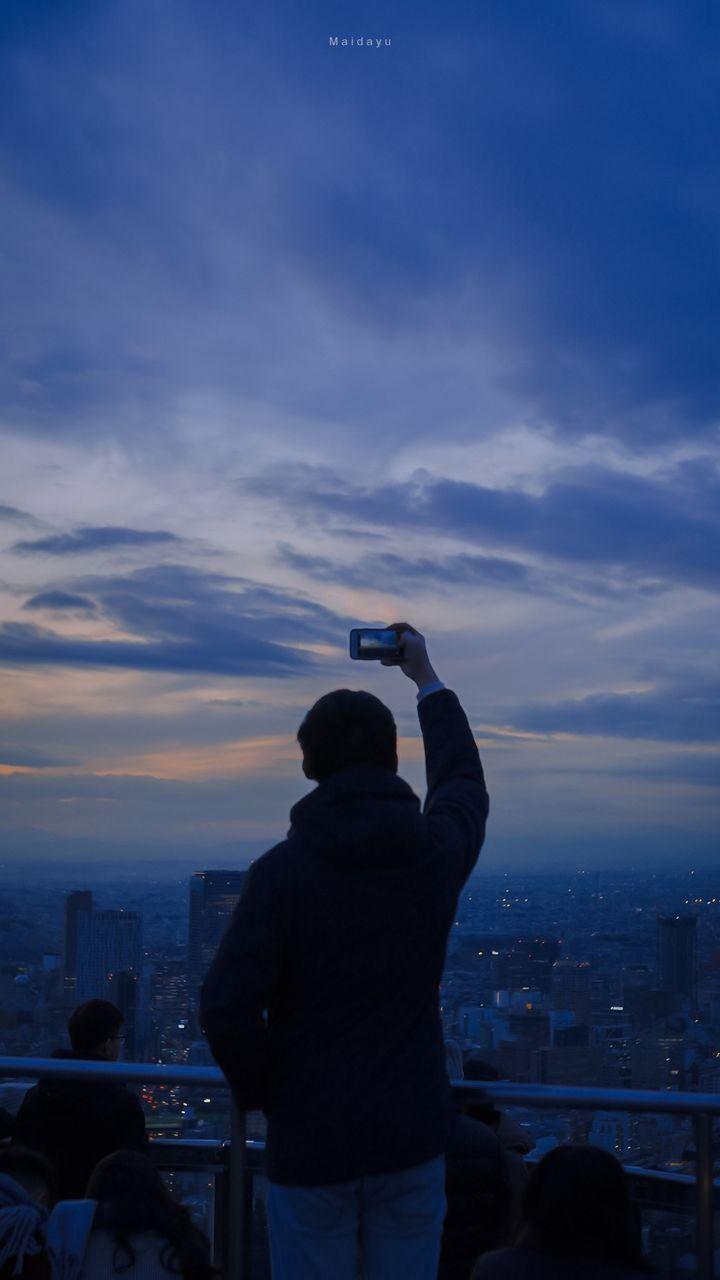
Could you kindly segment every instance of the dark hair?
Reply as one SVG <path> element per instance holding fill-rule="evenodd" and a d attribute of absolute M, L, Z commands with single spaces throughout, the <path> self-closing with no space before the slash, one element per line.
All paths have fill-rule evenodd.
<path fill-rule="evenodd" d="M 639 1231 L 633 1213 L 625 1174 L 619 1161 L 607 1151 L 596 1146 L 567 1144 L 557 1147 L 546 1154 L 531 1173 L 524 1195 L 520 1229 L 530 1227 L 540 1248 L 549 1252 L 603 1259 L 646 1271 L 650 1270 L 642 1255 Z"/>
<path fill-rule="evenodd" d="M 56 1184 L 54 1170 L 47 1158 L 39 1153 L 19 1145 L 12 1144 L 4 1145 L 0 1146 L 0 1172 L 14 1179 L 32 1198 L 36 1199 L 39 1193 L 45 1192 L 49 1202 L 54 1203 L 56 1196 Z"/>
<path fill-rule="evenodd" d="M 394 719 L 389 709 L 376 697 L 368 692 L 338 689 L 321 697 L 307 713 L 298 731 L 298 740 L 316 779 L 320 782 L 336 772 L 355 765 L 368 764 L 397 772 L 397 733 Z"/>
<path fill-rule="evenodd" d="M 68 1020 L 67 1027 L 73 1051 L 94 1051 L 110 1037 L 116 1034 L 123 1022 L 123 1016 L 119 1008 L 109 1001 L 101 999 L 91 999 L 75 1009 Z"/>
<path fill-rule="evenodd" d="M 113 1266 L 118 1273 L 130 1270 L 137 1258 L 130 1237 L 148 1232 L 155 1232 L 165 1239 L 160 1256 L 162 1266 L 189 1280 L 208 1280 L 219 1273 L 210 1265 L 210 1247 L 206 1235 L 193 1223 L 189 1210 L 177 1202 L 169 1193 L 159 1172 L 149 1157 L 137 1152 L 121 1150 L 111 1154 L 100 1161 L 91 1175 L 86 1192 L 87 1197 L 99 1201 L 93 1226 L 109 1232 L 115 1239 Z"/>

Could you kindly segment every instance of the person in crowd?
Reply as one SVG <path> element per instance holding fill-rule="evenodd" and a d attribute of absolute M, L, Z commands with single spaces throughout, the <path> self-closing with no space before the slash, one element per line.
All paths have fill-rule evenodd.
<path fill-rule="evenodd" d="M 53 1218 L 65 1209 L 61 1230 L 52 1232 L 56 1224 L 51 1218 L 50 1235 L 55 1243 L 54 1255 L 60 1272 L 72 1280 L 110 1280 L 121 1276 L 128 1280 L 210 1280 L 219 1274 L 211 1265 L 209 1241 L 192 1220 L 189 1210 L 177 1202 L 167 1190 L 160 1173 L 148 1156 L 135 1151 L 119 1150 L 100 1161 L 89 1179 L 86 1201 L 57 1206 Z M 83 1227 L 84 1241 L 81 1249 L 62 1247 L 72 1236 L 72 1223 L 75 1216 Z"/>
<path fill-rule="evenodd" d="M 525 1191 L 520 1226 L 514 1246 L 483 1255 L 473 1270 L 471 1280 L 631 1280 L 652 1270 L 642 1255 L 639 1231 L 633 1214 L 625 1175 L 621 1165 L 609 1152 L 594 1146 L 562 1145 L 546 1154 L 532 1172 Z"/>
<path fill-rule="evenodd" d="M 505 1113 L 491 1104 L 469 1103 L 467 1113 L 490 1128 L 510 1157 L 510 1166 L 514 1184 L 521 1192 L 527 1180 L 527 1171 L 522 1159 L 534 1149 L 535 1142 L 530 1132 Z M 501 1079 L 499 1071 L 491 1064 L 484 1061 L 480 1055 L 473 1052 L 464 1057 L 463 1078 L 480 1082 L 485 1081 L 497 1081 Z"/>
<path fill-rule="evenodd" d="M 509 1243 L 516 1209 L 510 1165 L 511 1160 L 488 1125 L 473 1117 L 473 1104 L 455 1099 L 456 1113 L 446 1159 L 446 1186 L 447 1210 L 443 1232 L 438 1280 L 467 1280 L 475 1260 L 483 1253 Z M 462 1051 L 456 1041 L 445 1041 L 446 1064 L 450 1081 L 462 1081 L 464 1072 Z"/>
<path fill-rule="evenodd" d="M 54 1201 L 55 1189 L 53 1170 L 49 1162 L 36 1152 L 14 1145 L 0 1147 L 0 1280 L 18 1277 L 22 1280 L 49 1280 L 50 1270 L 45 1244 L 45 1232 L 49 1208 Z"/>
<path fill-rule="evenodd" d="M 407 623 L 392 624 L 403 646 L 398 666 L 417 687 L 428 783 L 424 811 L 410 787 L 397 776 L 397 733 L 391 711 L 369 692 L 338 690 L 323 696 L 306 715 L 298 732 L 305 776 L 319 784 L 292 809 L 289 836 L 251 865 L 233 917 L 203 986 L 200 1017 L 213 1052 L 242 1110 L 263 1109 L 267 1116 L 268 1223 L 273 1280 L 354 1280 L 359 1267 L 365 1280 L 436 1280 L 445 1206 L 445 1154 L 452 1122 L 452 1096 L 445 1068 L 439 994 L 446 944 L 460 892 L 483 845 L 488 800 L 476 744 L 457 696 L 442 685 L 430 663 L 424 638 Z"/>
<path fill-rule="evenodd" d="M 45 1079 L 27 1092 L 16 1118 L 12 1140 L 47 1155 L 55 1171 L 59 1199 L 82 1198 L 91 1171 L 102 1157 L 120 1148 L 147 1150 L 144 1114 L 139 1099 L 120 1082 L 85 1079 Z M 71 1015 L 67 1025 L 72 1050 L 58 1050 L 53 1056 L 58 1058 L 103 1061 L 117 1061 L 122 1041 L 122 1013 L 109 1001 L 95 999 L 80 1005 Z"/>

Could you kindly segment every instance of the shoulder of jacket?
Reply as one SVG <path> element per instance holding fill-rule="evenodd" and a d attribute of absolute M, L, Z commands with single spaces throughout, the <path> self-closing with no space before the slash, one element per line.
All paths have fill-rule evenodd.
<path fill-rule="evenodd" d="M 287 838 L 272 847 L 252 862 L 248 868 L 246 883 L 252 885 L 271 879 L 286 867 L 292 855 L 292 848 L 293 842 Z"/>

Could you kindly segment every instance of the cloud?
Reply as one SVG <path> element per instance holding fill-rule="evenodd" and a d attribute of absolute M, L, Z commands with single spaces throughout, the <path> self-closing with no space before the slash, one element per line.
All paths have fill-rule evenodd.
<path fill-rule="evenodd" d="M 71 639 L 37 627 L 9 623 L 0 628 L 0 662 L 26 666 L 41 665 L 116 667 L 165 672 L 202 672 L 230 676 L 276 674 L 291 674 L 310 665 L 308 659 L 290 649 L 257 640 L 226 636 L 224 645 L 217 634 L 205 642 L 191 641 L 152 643 Z"/>
<path fill-rule="evenodd" d="M 596 5 L 560 2 L 551 27 L 541 8 L 451 4 L 442 18 L 431 7 L 383 11 L 379 23 L 393 28 L 397 45 L 370 64 L 368 52 L 328 50 L 328 29 L 340 19 L 325 6 L 303 13 L 285 3 L 256 15 L 250 32 L 237 6 L 215 5 L 210 24 L 191 3 L 175 6 L 172 22 L 132 1 L 10 31 L 0 63 L 9 124 L 4 142 L 8 257 L 4 294 L 16 320 L 8 353 L 7 412 L 32 431 L 146 437 L 147 410 L 169 435 L 176 397 L 210 388 L 341 429 L 346 440 L 362 428 L 381 442 L 391 427 L 408 439 L 449 427 L 459 438 L 483 432 L 498 412 L 578 436 L 591 429 L 620 435 L 634 443 L 716 431 L 720 381 L 716 351 L 718 158 L 711 109 L 717 67 L 702 20 L 692 7 L 669 23 L 673 39 L 628 40 L 628 21 L 599 20 Z"/>
<path fill-rule="evenodd" d="M 217 573 L 205 573 L 182 564 L 141 569 L 127 575 L 87 577 L 79 581 L 83 599 L 93 602 L 102 616 L 138 639 L 90 639 L 60 634 L 28 624 L 6 623 L 0 630 L 0 662 L 24 665 L 50 664 L 72 666 L 120 667 L 146 671 L 201 672 L 223 675 L 285 675 L 312 670 L 316 659 L 302 647 L 343 643 L 347 624 L 337 614 L 302 596 L 254 582 Z"/>
<path fill-rule="evenodd" d="M 70 555 L 106 551 L 121 547 L 146 547 L 155 545 L 178 544 L 183 540 L 169 531 L 147 531 L 115 526 L 83 527 L 72 533 L 47 536 L 39 539 L 18 541 L 13 545 L 12 550 L 23 553 L 39 553 L 55 555 Z"/>
<path fill-rule="evenodd" d="M 21 744 L 5 741 L 0 749 L 0 772 L 16 769 L 51 769 L 66 768 L 79 764 L 78 760 L 67 755 L 34 748 Z"/>
<path fill-rule="evenodd" d="M 21 510 L 8 504 L 0 503 L 0 520 L 11 521 L 29 522 L 34 523 L 33 517 Z"/>
<path fill-rule="evenodd" d="M 635 575 L 717 589 L 720 584 L 720 564 L 715 550 L 720 540 L 720 473 L 714 460 L 683 465 L 660 478 L 647 478 L 594 467 L 580 468 L 559 474 L 540 495 L 509 489 L 494 489 L 419 472 L 409 481 L 357 487 L 314 467 L 287 469 L 278 467 L 244 483 L 247 490 L 291 507 L 303 525 L 311 517 L 326 524 L 339 517 L 357 520 L 359 535 L 363 526 L 391 528 L 401 527 L 443 535 L 486 546 L 496 546 L 599 570 L 618 567 Z"/>
<path fill-rule="evenodd" d="M 516 561 L 495 557 L 466 555 L 442 556 L 436 559 L 407 557 L 389 552 L 365 554 L 348 563 L 295 550 L 289 543 L 279 546 L 279 559 L 302 574 L 318 581 L 343 583 L 350 586 L 395 589 L 427 582 L 434 591 L 444 582 L 448 587 L 466 584 L 525 589 L 541 578 L 528 567 Z"/>
<path fill-rule="evenodd" d="M 518 592 L 526 596 L 531 594 L 548 599 L 559 598 L 574 600 L 584 597 L 599 599 L 624 599 L 631 593 L 647 598 L 660 594 L 667 588 L 662 583 L 642 579 L 638 574 L 619 573 L 591 576 L 563 569 L 547 570 L 511 558 L 466 554 L 415 557 L 390 553 L 366 553 L 347 561 L 296 551 L 288 542 L 278 546 L 278 559 L 305 577 L 324 583 L 402 593 L 410 588 L 416 593 L 425 590 L 434 596 L 453 594 L 459 586 L 483 587 L 489 590 Z M 348 529 L 346 535 L 352 538 L 352 531 Z"/>
<path fill-rule="evenodd" d="M 25 602 L 23 609 L 47 609 L 61 611 L 65 610 L 74 611 L 82 611 L 90 613 L 95 611 L 95 603 L 88 597 L 73 593 L 59 590 L 48 590 L 37 594 Z"/>
<path fill-rule="evenodd" d="M 596 694 L 582 698 L 547 704 L 538 704 L 513 709 L 508 717 L 511 728 L 544 733 L 563 733 L 669 741 L 707 743 L 720 742 L 720 686 L 718 682 L 686 683 L 667 683 L 645 692 L 612 693 Z"/>

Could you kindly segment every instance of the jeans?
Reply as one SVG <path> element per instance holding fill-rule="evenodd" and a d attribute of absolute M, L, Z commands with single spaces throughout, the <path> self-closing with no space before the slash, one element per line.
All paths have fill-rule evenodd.
<path fill-rule="evenodd" d="M 441 1156 L 431 1161 L 405 1170 L 362 1177 L 344 1183 L 313 1187 L 290 1187 L 269 1183 L 267 1199 L 267 1215 L 273 1280 L 436 1280 L 445 1211 L 445 1157 Z"/>

